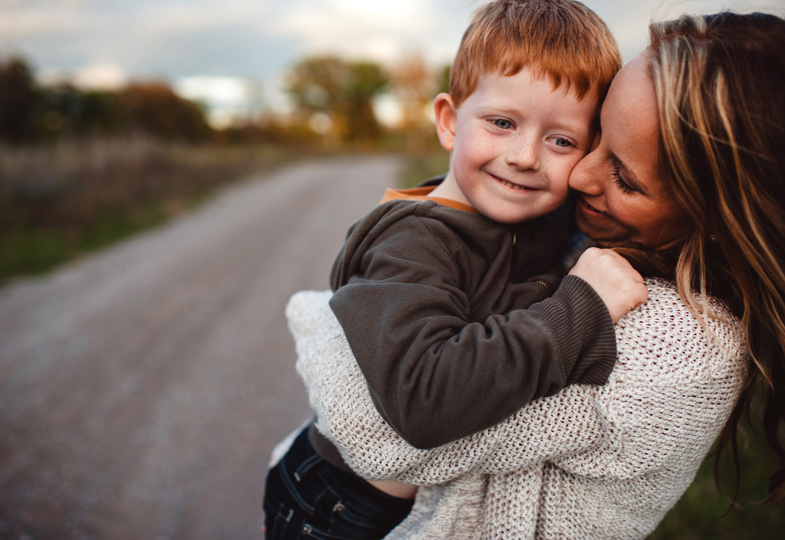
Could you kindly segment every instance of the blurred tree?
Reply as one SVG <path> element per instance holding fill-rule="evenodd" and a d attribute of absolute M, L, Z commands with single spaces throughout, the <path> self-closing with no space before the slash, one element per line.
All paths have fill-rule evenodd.
<path fill-rule="evenodd" d="M 82 91 L 69 84 L 64 84 L 42 89 L 42 106 L 39 114 L 38 125 L 46 138 L 78 137 L 119 134 L 126 128 L 129 122 L 129 112 L 120 101 L 118 94 L 114 92 L 94 90 Z"/>
<path fill-rule="evenodd" d="M 87 136 L 114 135 L 126 132 L 140 132 L 168 139 L 201 142 L 208 141 L 213 133 L 199 104 L 179 97 L 166 83 L 136 83 L 119 92 L 92 90 L 83 91 L 69 84 L 38 88 L 35 83 L 32 71 L 24 61 L 13 58 L 4 62 L 0 59 L 0 140 L 13 144 L 31 143 L 64 138 L 79 138 Z"/>
<path fill-rule="evenodd" d="M 167 139 L 182 140 L 193 142 L 203 142 L 211 136 L 211 129 L 206 120 L 204 112 L 198 104 L 180 97 L 167 84 L 159 82 L 151 83 L 135 83 L 120 92 L 119 98 L 128 112 L 131 130 L 138 131 L 162 137 Z"/>
<path fill-rule="evenodd" d="M 37 134 L 35 123 L 35 117 L 41 98 L 35 86 L 31 70 L 25 62 L 18 58 L 13 58 L 4 62 L 0 59 L 0 139 L 13 144 L 17 144 L 35 141 Z"/>
<path fill-rule="evenodd" d="M 449 93 L 449 82 L 451 69 L 451 65 L 445 65 L 442 69 L 439 76 L 436 93 Z"/>
<path fill-rule="evenodd" d="M 295 65 L 287 76 L 286 89 L 294 102 L 301 121 L 307 121 L 319 114 L 326 115 L 330 121 L 330 130 L 333 136 L 340 140 L 364 140 L 377 138 L 381 130 L 373 110 L 373 99 L 387 87 L 388 81 L 381 67 L 377 64 L 370 62 L 348 62 L 333 56 L 307 58 Z"/>
<path fill-rule="evenodd" d="M 370 62 L 355 62 L 348 65 L 349 71 L 344 104 L 342 115 L 345 119 L 347 127 L 347 137 L 351 140 L 370 140 L 377 139 L 381 132 L 380 126 L 373 109 L 373 98 L 384 91 L 388 84 L 388 80 L 382 69 L 378 64 Z"/>
<path fill-rule="evenodd" d="M 433 100 L 436 94 L 436 79 L 432 71 L 418 53 L 410 56 L 391 69 L 392 91 L 396 98 L 401 109 L 401 129 L 406 133 L 408 150 L 423 148 L 428 140 L 434 137 L 430 113 Z"/>

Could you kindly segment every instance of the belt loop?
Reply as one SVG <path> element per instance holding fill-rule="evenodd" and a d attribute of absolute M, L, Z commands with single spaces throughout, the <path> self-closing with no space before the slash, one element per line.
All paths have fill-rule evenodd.
<path fill-rule="evenodd" d="M 318 454 L 314 454 L 301 463 L 293 472 L 293 476 L 298 482 L 302 481 L 302 478 L 312 469 L 317 465 L 321 463 L 322 459 Z"/>

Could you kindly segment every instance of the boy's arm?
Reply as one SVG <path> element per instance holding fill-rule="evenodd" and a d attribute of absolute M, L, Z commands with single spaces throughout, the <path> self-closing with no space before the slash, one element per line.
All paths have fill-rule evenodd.
<path fill-rule="evenodd" d="M 481 322 L 469 321 L 470 304 L 460 282 L 461 255 L 444 247 L 450 239 L 439 237 L 438 223 L 423 222 L 422 229 L 398 233 L 393 226 L 363 250 L 364 272 L 353 277 L 335 292 L 330 304 L 344 330 L 380 414 L 406 440 L 417 447 L 431 448 L 466 436 L 496 424 L 536 398 L 553 394 L 577 379 L 591 366 L 589 382 L 604 383 L 615 359 L 615 342 L 608 310 L 590 286 L 575 277 L 566 278 L 556 295 L 526 310 L 491 316 Z M 412 254 L 413 238 L 420 247 L 415 258 Z"/>
<path fill-rule="evenodd" d="M 361 476 L 373 480 L 389 479 L 418 484 L 436 484 L 448 481 L 468 472 L 503 473 L 589 449 L 596 446 L 602 434 L 602 422 L 596 410 L 595 399 L 601 388 L 594 386 L 573 386 L 552 397 L 536 401 L 497 425 L 463 439 L 430 450 L 418 449 L 408 444 L 381 418 L 370 397 L 364 378 L 355 361 L 340 325 L 327 305 L 329 292 L 304 291 L 294 295 L 287 306 L 287 318 L 298 352 L 297 368 L 306 385 L 311 405 L 318 418 L 318 428 L 341 449 L 345 462 Z"/>
<path fill-rule="evenodd" d="M 518 309 L 525 309 L 536 303 L 551 297 L 558 288 L 566 272 L 559 275 L 554 272 L 534 276 L 521 283 L 510 283 L 507 287 L 503 295 L 493 307 L 491 312 L 502 314 L 510 312 Z"/>
<path fill-rule="evenodd" d="M 341 303 L 331 305 L 348 336 L 355 335 L 349 342 L 368 385 L 375 404 L 386 421 L 407 441 L 418 448 L 432 448 L 465 437 L 505 419 L 534 399 L 553 394 L 579 379 L 585 383 L 603 384 L 611 370 L 615 356 L 615 343 L 607 310 L 588 285 L 575 277 L 566 278 L 556 295 L 526 310 L 491 316 L 483 323 L 469 323 L 448 314 L 410 322 L 419 335 L 416 341 L 398 342 L 384 330 L 405 322 L 395 319 L 408 316 L 405 312 L 387 313 L 386 320 L 378 325 L 368 313 L 357 314 L 359 318 L 341 316 Z M 373 293 L 377 302 L 384 304 L 405 298 L 410 300 L 430 298 L 415 287 L 408 290 L 387 287 Z M 438 301 L 431 299 L 429 306 L 439 312 Z"/>

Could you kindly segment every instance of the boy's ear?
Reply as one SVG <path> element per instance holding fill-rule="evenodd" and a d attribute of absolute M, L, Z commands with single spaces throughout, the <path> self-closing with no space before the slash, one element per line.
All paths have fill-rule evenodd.
<path fill-rule="evenodd" d="M 457 115 L 452 98 L 448 93 L 441 93 L 434 99 L 434 108 L 436 125 L 438 137 L 443 148 L 449 152 L 453 150 L 455 138 L 455 131 Z"/>

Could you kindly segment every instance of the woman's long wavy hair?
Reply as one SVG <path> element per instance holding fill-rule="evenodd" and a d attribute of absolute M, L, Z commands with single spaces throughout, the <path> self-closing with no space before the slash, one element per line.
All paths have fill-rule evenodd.
<path fill-rule="evenodd" d="M 785 498 L 785 450 L 782 431 L 785 420 L 785 19 L 761 13 L 743 15 L 725 12 L 713 15 L 687 16 L 650 26 L 651 67 L 658 103 L 662 163 L 675 196 L 694 224 L 678 256 L 676 279 L 680 293 L 691 309 L 703 311 L 695 293 L 711 293 L 727 299 L 740 318 L 747 338 L 750 359 L 755 368 L 751 379 L 765 385 L 765 402 L 762 419 L 763 433 L 780 466 L 770 477 L 768 502 Z M 749 406 L 753 384 L 749 385 L 720 436 L 717 459 L 729 442 L 732 447 L 738 483 L 737 423 Z"/>

